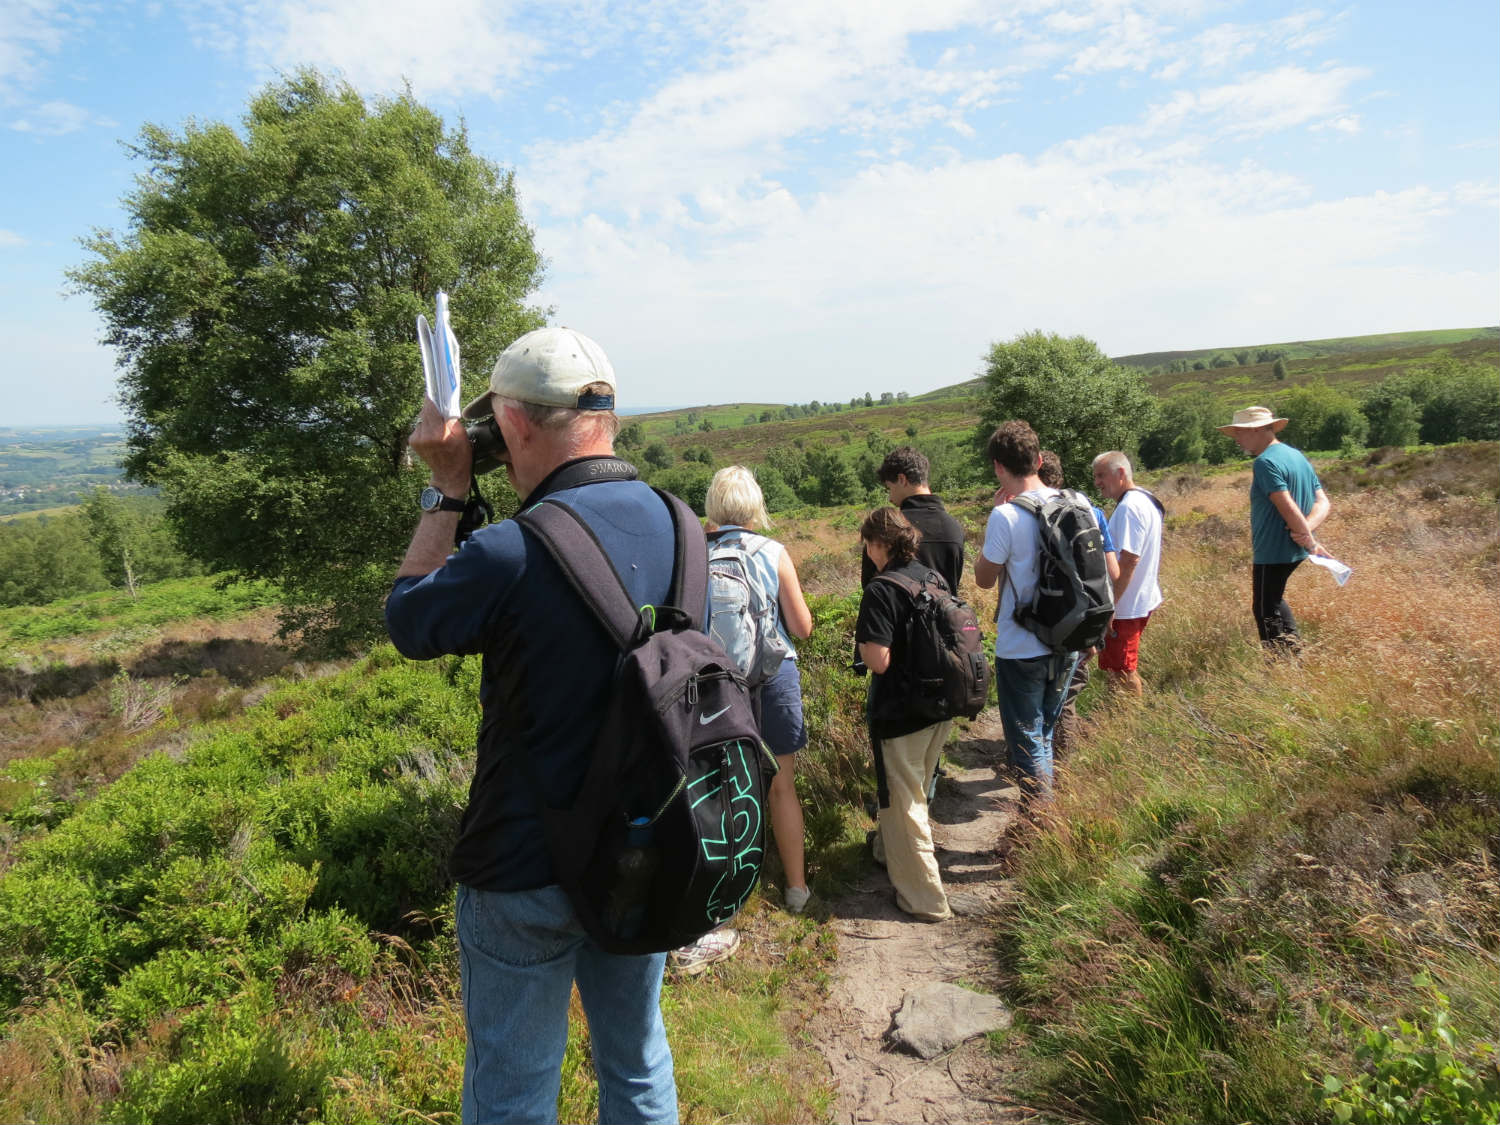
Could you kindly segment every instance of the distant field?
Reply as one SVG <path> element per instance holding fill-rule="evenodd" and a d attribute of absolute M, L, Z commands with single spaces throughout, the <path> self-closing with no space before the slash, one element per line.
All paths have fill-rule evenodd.
<path fill-rule="evenodd" d="M 71 428 L 0 428 L 0 519 L 14 515 L 66 507 L 100 484 L 115 485 L 121 478 L 120 461 L 125 451 L 121 427 Z"/>

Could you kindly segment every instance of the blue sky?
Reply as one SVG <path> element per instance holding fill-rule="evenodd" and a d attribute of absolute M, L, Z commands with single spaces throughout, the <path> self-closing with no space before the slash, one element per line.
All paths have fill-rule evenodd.
<path fill-rule="evenodd" d="M 516 172 L 525 212 L 550 263 L 539 301 L 607 348 L 629 405 L 841 399 L 868 391 L 923 391 L 973 376 L 988 345 L 1034 328 L 1090 336 L 1112 354 L 1500 322 L 1500 4 L 1484 3 L 1301 5 L 1190 0 L 856 0 L 510 3 L 451 0 L 438 7 L 383 0 L 0 0 L 0 319 L 10 350 L 0 369 L 0 426 L 114 421 L 114 364 L 86 298 L 64 296 L 63 270 L 82 261 L 79 236 L 123 224 L 118 202 L 136 171 L 123 146 L 146 121 L 176 127 L 189 117 L 237 121 L 250 94 L 273 75 L 307 63 L 341 74 L 369 96 L 396 90 L 403 80 L 445 118 L 464 117 L 477 150 Z"/>

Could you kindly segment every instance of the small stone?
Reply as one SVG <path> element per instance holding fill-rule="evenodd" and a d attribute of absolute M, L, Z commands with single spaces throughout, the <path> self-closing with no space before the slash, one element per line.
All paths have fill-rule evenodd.
<path fill-rule="evenodd" d="M 906 993 L 887 1036 L 890 1044 L 929 1060 L 972 1037 L 1010 1027 L 1013 1015 L 999 999 L 951 984 L 937 982 L 923 985 Z"/>

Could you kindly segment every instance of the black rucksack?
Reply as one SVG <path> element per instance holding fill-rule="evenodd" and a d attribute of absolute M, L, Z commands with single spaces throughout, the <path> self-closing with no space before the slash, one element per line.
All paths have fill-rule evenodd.
<path fill-rule="evenodd" d="M 902 573 L 880 572 L 871 582 L 884 581 L 901 589 L 912 599 L 912 608 L 905 621 L 901 664 L 892 672 L 894 682 L 883 686 L 873 714 L 876 719 L 924 719 L 934 723 L 960 716 L 975 718 L 986 703 L 992 676 L 979 622 L 970 606 L 951 591 L 938 573 L 928 569 L 920 581 Z"/>
<path fill-rule="evenodd" d="M 1037 518 L 1039 534 L 1038 579 L 1031 603 L 1014 607 L 1014 620 L 1032 633 L 1054 653 L 1075 652 L 1102 645 L 1115 607 L 1099 523 L 1087 498 L 1074 490 L 1064 489 L 1040 502 L 1028 495 L 1017 496 L 1009 502 Z"/>
<path fill-rule="evenodd" d="M 731 918 L 758 882 L 764 853 L 767 790 L 777 765 L 761 743 L 745 678 L 719 645 L 702 631 L 707 592 L 707 551 L 702 529 L 692 511 L 675 496 L 656 490 L 672 512 L 675 531 L 675 563 L 668 605 L 636 607 L 592 532 L 574 511 L 558 501 L 543 501 L 515 517 L 541 543 L 621 652 L 604 718 L 577 795 L 568 808 L 542 807 L 542 822 L 554 872 L 587 932 L 606 952 L 637 955 L 683 947 Z"/>

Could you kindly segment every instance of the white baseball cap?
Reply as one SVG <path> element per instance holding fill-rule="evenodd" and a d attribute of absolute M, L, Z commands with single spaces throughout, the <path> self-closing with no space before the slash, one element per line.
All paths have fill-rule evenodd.
<path fill-rule="evenodd" d="M 481 418 L 492 414 L 490 395 L 495 394 L 531 404 L 574 409 L 606 411 L 614 409 L 615 376 L 611 363 L 600 346 L 589 337 L 567 327 L 547 327 L 532 331 L 520 337 L 502 352 L 492 372 L 489 390 L 468 404 L 462 414 L 467 419 Z M 610 389 L 610 394 L 582 394 L 583 388 L 593 383 L 606 383 Z"/>

